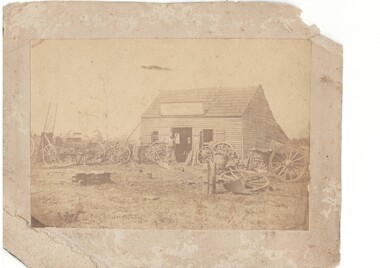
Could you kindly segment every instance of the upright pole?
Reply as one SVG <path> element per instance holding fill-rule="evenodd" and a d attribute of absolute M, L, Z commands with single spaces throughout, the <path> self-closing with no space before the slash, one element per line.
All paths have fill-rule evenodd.
<path fill-rule="evenodd" d="M 50 110 L 51 104 L 51 102 L 49 102 L 49 104 L 47 114 L 45 120 L 44 128 L 43 129 L 43 133 L 45 133 L 46 129 L 47 122 Z"/>
<path fill-rule="evenodd" d="M 212 184 L 212 194 L 216 194 L 216 163 L 214 160 L 213 165 L 213 169 Z"/>
<path fill-rule="evenodd" d="M 138 123 L 138 124 L 127 138 L 127 142 L 128 141 L 130 137 L 134 134 L 138 127 L 140 126 L 141 122 Z"/>
<path fill-rule="evenodd" d="M 37 161 L 42 161 L 42 151 L 44 147 L 44 143 L 45 139 L 47 142 L 45 134 L 47 122 L 50 110 L 51 104 L 51 102 L 49 102 L 49 104 L 46 116 L 43 130 L 41 134 L 41 138 L 38 151 L 37 157 Z"/>
<path fill-rule="evenodd" d="M 54 119 L 52 133 L 54 133 L 54 132 L 56 121 L 57 112 L 58 104 L 56 104 L 55 114 Z"/>
<path fill-rule="evenodd" d="M 210 192 L 210 174 L 211 176 L 210 171 L 211 173 L 210 163 L 211 162 L 207 161 L 207 168 L 208 172 L 207 179 L 207 194 L 211 193 Z"/>

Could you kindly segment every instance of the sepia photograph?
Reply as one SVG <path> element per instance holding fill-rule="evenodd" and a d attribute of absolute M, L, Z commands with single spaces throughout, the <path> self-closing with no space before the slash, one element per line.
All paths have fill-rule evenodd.
<path fill-rule="evenodd" d="M 311 41 L 299 39 L 49 39 L 30 41 L 31 123 L 30 127 L 31 183 L 31 227 L 142 229 L 239 230 L 309 230 L 309 185 L 311 54 Z"/>

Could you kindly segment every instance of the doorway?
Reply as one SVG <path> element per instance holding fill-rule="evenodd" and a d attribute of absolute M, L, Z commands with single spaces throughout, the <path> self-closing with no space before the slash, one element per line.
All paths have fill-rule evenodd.
<path fill-rule="evenodd" d="M 175 154 L 177 162 L 185 162 L 188 154 L 192 149 L 192 128 L 174 128 L 173 127 L 172 132 L 175 136 Z"/>

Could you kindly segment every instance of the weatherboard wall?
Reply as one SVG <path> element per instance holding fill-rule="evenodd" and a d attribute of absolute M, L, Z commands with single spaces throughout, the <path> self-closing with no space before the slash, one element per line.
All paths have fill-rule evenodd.
<path fill-rule="evenodd" d="M 162 117 L 158 118 L 142 118 L 141 125 L 141 131 L 142 143 L 147 144 L 151 143 L 151 135 L 154 130 L 159 132 L 160 139 L 164 140 L 169 137 L 172 128 L 187 127 L 192 128 L 193 146 L 196 146 L 199 140 L 200 131 L 204 129 L 213 129 L 214 135 L 214 142 L 228 142 L 240 156 L 242 152 L 242 119 L 233 117 L 181 117 Z"/>
<path fill-rule="evenodd" d="M 284 140 L 288 139 L 285 133 L 277 123 L 273 115 L 268 102 L 267 101 L 263 90 L 259 88 L 245 110 L 242 120 L 243 146 L 243 157 L 247 157 L 251 148 L 269 149 L 270 141 L 274 138 Z"/>

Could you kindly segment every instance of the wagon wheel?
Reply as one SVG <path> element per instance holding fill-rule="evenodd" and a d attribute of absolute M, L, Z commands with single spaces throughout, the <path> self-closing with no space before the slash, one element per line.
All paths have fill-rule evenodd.
<path fill-rule="evenodd" d="M 57 150 L 55 146 L 51 144 L 47 144 L 43 149 L 42 156 L 43 161 L 46 166 L 57 164 L 61 163 L 60 162 L 58 155 Z"/>
<path fill-rule="evenodd" d="M 227 179 L 231 181 L 240 181 L 244 183 L 244 187 L 246 188 L 245 193 L 251 193 L 267 188 L 269 185 L 269 181 L 267 177 L 262 174 L 261 174 L 251 171 L 243 169 L 238 169 L 240 170 L 232 170 L 222 173 L 221 177 Z"/>
<path fill-rule="evenodd" d="M 292 147 L 288 146 L 282 146 L 275 149 L 272 153 L 269 160 L 269 171 L 273 174 L 277 176 L 281 179 L 288 182 L 296 181 L 302 178 L 306 170 L 307 164 L 307 160 L 305 155 L 302 151 Z"/>
<path fill-rule="evenodd" d="M 105 158 L 105 149 L 103 145 L 101 143 L 97 142 L 91 142 L 93 141 L 89 142 L 85 150 L 84 157 L 83 162 L 84 160 L 84 164 L 99 164 L 103 162 Z"/>
<path fill-rule="evenodd" d="M 148 156 L 150 160 L 155 161 L 163 161 L 167 160 L 168 152 L 167 144 L 164 142 L 163 142 L 156 141 L 150 145 L 148 152 Z"/>
<path fill-rule="evenodd" d="M 223 142 L 218 142 L 220 143 L 216 143 L 212 148 L 214 154 L 219 153 L 223 154 L 223 155 L 227 156 L 228 160 L 236 160 L 239 158 L 237 154 L 234 150 L 232 146 L 230 144 Z"/>
<path fill-rule="evenodd" d="M 110 160 L 114 163 L 124 163 L 129 161 L 131 156 L 131 152 L 128 146 L 124 145 L 125 146 L 120 146 L 115 148 L 111 151 L 110 158 Z"/>
<path fill-rule="evenodd" d="M 267 177 L 262 174 L 254 173 L 248 173 L 246 176 L 245 187 L 252 190 L 253 191 L 258 191 L 265 188 L 269 186 L 269 181 Z"/>
<path fill-rule="evenodd" d="M 198 163 L 202 164 L 206 163 L 211 160 L 212 162 L 213 158 L 213 151 L 211 147 L 207 146 L 203 146 L 199 151 L 197 156 L 198 160 Z"/>
<path fill-rule="evenodd" d="M 68 166 L 72 165 L 76 165 L 80 164 L 81 159 L 81 155 L 79 150 L 75 148 L 65 148 L 65 149 L 59 156 L 60 159 L 63 165 Z"/>

